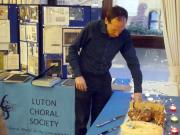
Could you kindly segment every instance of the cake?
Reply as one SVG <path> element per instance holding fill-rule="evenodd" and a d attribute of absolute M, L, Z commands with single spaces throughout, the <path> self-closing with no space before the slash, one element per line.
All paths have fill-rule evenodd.
<path fill-rule="evenodd" d="M 162 127 L 155 124 L 149 122 L 139 121 L 129 121 L 125 122 L 125 123 L 121 125 L 121 135 L 163 135 L 163 129 Z"/>
<path fill-rule="evenodd" d="M 129 118 L 129 120 L 134 121 L 138 121 L 151 122 L 155 124 L 159 125 L 163 127 L 165 119 L 164 106 L 163 104 L 152 102 L 146 101 L 148 102 L 134 102 L 136 103 L 130 102 L 130 106 L 128 114 Z"/>

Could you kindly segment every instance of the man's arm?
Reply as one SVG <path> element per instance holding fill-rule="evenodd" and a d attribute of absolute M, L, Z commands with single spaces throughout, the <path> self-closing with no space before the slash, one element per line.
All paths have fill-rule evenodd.
<path fill-rule="evenodd" d="M 87 89 L 86 81 L 85 80 L 81 73 L 81 71 L 79 61 L 79 56 L 78 52 L 80 51 L 80 48 L 84 49 L 83 48 L 87 43 L 89 34 L 88 29 L 88 27 L 87 27 L 83 29 L 80 35 L 70 47 L 69 50 L 69 61 L 72 68 L 74 72 L 75 80 L 75 86 L 78 90 L 82 91 L 86 91 Z"/>
<path fill-rule="evenodd" d="M 81 32 L 79 36 L 78 37 L 69 48 L 69 57 L 68 55 L 69 59 L 69 62 L 74 72 L 75 77 L 81 76 L 81 72 L 79 62 L 79 56 L 78 52 L 80 51 L 80 47 L 81 49 L 86 43 L 88 36 L 88 27 L 85 27 Z"/>
<path fill-rule="evenodd" d="M 122 55 L 126 61 L 129 69 L 130 69 L 131 74 L 133 79 L 134 85 L 134 93 L 142 93 L 142 73 L 140 69 L 140 66 L 139 61 L 136 55 L 136 52 L 131 39 L 129 34 L 128 34 L 125 40 L 126 40 L 124 45 L 122 49 L 120 50 Z"/>

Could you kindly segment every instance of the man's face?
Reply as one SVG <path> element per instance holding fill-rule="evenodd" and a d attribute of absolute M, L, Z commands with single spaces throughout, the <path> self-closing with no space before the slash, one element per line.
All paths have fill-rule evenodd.
<path fill-rule="evenodd" d="M 110 23 L 107 19 L 106 17 L 105 19 L 105 23 L 107 26 L 107 31 L 109 36 L 114 38 L 119 36 L 121 33 L 125 28 L 127 22 L 126 18 L 122 17 L 122 18 L 115 17 L 117 18 L 113 18 Z"/>

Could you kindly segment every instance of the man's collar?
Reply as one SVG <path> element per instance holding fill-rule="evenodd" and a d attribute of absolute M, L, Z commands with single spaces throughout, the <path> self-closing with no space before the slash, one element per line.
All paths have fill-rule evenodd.
<path fill-rule="evenodd" d="M 101 20 L 100 27 L 102 28 L 100 28 L 102 33 L 107 34 L 108 32 L 107 31 L 107 27 L 104 21 L 105 20 Z"/>

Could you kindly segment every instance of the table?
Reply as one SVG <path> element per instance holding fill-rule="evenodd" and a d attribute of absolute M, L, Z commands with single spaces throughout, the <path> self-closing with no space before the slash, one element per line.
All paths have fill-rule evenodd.
<path fill-rule="evenodd" d="M 0 82 L 0 100 L 1 106 L 6 106 L 7 110 L 5 114 L 7 118 L 7 126 L 9 130 L 9 135 L 74 135 L 74 118 L 75 120 L 74 112 L 75 108 L 74 107 L 74 87 L 68 87 L 57 85 L 51 88 L 39 87 L 31 85 L 31 81 L 28 82 L 19 84 L 9 84 Z"/>
<path fill-rule="evenodd" d="M 126 93 L 118 91 L 114 91 L 112 96 L 100 114 L 96 120 L 93 124 L 89 129 L 86 135 L 97 135 L 105 131 L 120 125 L 124 122 L 125 117 L 124 117 L 106 125 L 100 128 L 96 127 L 96 124 L 98 124 L 111 119 L 117 116 L 122 114 L 126 114 L 128 110 L 129 106 L 129 102 L 131 98 L 131 94 L 130 93 Z M 172 97 L 174 96 L 169 97 L 165 96 L 167 97 L 162 97 L 163 99 L 167 99 L 171 98 L 177 107 L 177 110 L 175 114 L 177 115 L 180 120 L 180 98 L 178 97 Z M 120 131 L 120 128 L 117 129 L 106 135 L 118 135 Z M 178 124 L 174 124 L 179 130 L 180 128 L 180 123 L 176 123 Z M 169 129 L 169 127 L 166 128 Z"/>

